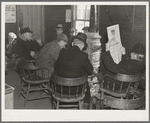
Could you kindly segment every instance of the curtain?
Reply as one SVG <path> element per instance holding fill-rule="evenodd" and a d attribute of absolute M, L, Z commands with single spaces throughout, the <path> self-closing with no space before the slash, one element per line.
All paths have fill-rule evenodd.
<path fill-rule="evenodd" d="M 25 27 L 29 27 L 33 32 L 33 37 L 38 39 L 38 38 L 42 39 L 43 43 L 44 41 L 44 6 L 40 5 L 18 5 L 17 8 L 18 29 L 18 34 L 20 30 L 21 29 Z"/>

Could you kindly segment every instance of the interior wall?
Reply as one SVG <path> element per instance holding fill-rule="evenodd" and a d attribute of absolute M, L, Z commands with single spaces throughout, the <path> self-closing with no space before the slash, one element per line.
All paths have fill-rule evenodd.
<path fill-rule="evenodd" d="M 42 39 L 42 43 L 43 42 L 45 41 L 44 37 L 45 39 L 44 34 L 44 10 L 43 12 L 44 7 L 41 5 L 18 5 L 17 7 L 18 15 L 17 13 L 18 17 L 17 19 L 18 23 L 18 29 L 21 29 L 25 27 L 29 27 L 33 32 L 33 37 L 37 39 Z"/>
<path fill-rule="evenodd" d="M 39 5 L 17 5 L 17 11 L 16 9 L 17 15 L 17 23 L 13 23 L 9 24 L 6 23 L 6 27 L 5 32 L 6 30 L 6 35 L 11 31 L 15 32 L 18 36 L 19 34 L 19 29 L 21 29 L 25 27 L 29 27 L 33 32 L 33 37 L 37 38 L 41 38 L 44 43 L 51 41 L 54 37 L 56 33 L 55 30 L 56 27 L 58 23 L 62 23 L 64 26 L 66 30 L 65 31 L 69 29 L 71 26 L 71 21 L 70 23 L 66 22 L 68 23 L 65 22 L 66 11 L 67 9 L 71 9 L 71 5 L 43 5 L 45 6 Z M 64 32 L 67 33 L 68 35 L 68 32 Z"/>
<path fill-rule="evenodd" d="M 14 32 L 15 34 L 17 34 L 17 21 L 15 23 L 11 23 L 9 22 L 9 23 L 5 23 L 5 40 L 7 40 L 8 34 L 9 32 Z M 16 16 L 17 16 L 17 11 L 16 11 Z M 17 17 L 16 17 L 16 20 L 17 20 Z"/>
<path fill-rule="evenodd" d="M 48 5 L 44 6 L 45 8 L 45 42 L 49 42 L 53 40 L 56 35 L 56 31 L 55 29 L 58 23 L 59 24 L 63 24 L 63 25 L 65 29 L 65 31 L 67 31 L 67 29 L 71 27 L 71 23 L 65 22 L 66 11 L 67 9 L 71 9 L 71 5 Z M 68 32 L 64 32 L 67 33 L 68 33 Z"/>
<path fill-rule="evenodd" d="M 130 49 L 134 44 L 139 43 L 146 43 L 146 6 L 143 5 L 139 6 L 140 5 L 132 6 L 121 6 L 103 5 L 98 7 L 100 8 L 99 11 L 99 32 L 102 37 L 101 42 L 102 40 L 102 47 L 103 51 L 105 50 L 105 46 L 104 44 L 108 41 L 107 34 L 107 27 L 112 25 L 119 24 L 121 40 L 123 46 Z"/>
<path fill-rule="evenodd" d="M 124 6 L 100 5 L 99 8 L 99 32 L 102 37 L 101 42 L 102 42 L 102 46 L 103 52 L 105 48 L 104 44 L 108 41 L 107 34 L 107 27 L 112 25 L 119 24 L 120 30 L 121 39 L 123 46 L 127 48 L 131 48 L 135 43 L 146 43 L 146 6 L 142 5 L 131 6 Z M 65 14 L 66 10 L 67 9 L 71 9 L 71 6 L 68 5 L 64 6 L 57 5 L 49 6 L 51 5 L 45 6 L 29 6 L 23 5 L 25 6 L 21 6 L 17 7 L 17 23 L 6 23 L 5 26 L 5 31 L 6 35 L 11 31 L 17 33 L 18 27 L 23 26 L 27 26 L 31 27 L 31 28 L 35 34 L 36 35 L 40 35 L 40 37 L 43 36 L 43 41 L 48 42 L 52 40 L 55 34 L 55 28 L 59 22 L 65 25 Z M 69 25 L 66 24 L 67 26 L 71 26 Z M 45 35 L 44 37 L 44 33 L 45 31 Z"/>
<path fill-rule="evenodd" d="M 5 23 L 5 37 L 7 41 L 7 39 L 8 33 L 11 32 L 15 32 L 13 33 L 17 34 L 17 23 Z"/>

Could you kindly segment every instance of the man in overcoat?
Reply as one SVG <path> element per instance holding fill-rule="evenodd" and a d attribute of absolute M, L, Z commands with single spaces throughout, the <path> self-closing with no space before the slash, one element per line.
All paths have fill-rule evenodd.
<path fill-rule="evenodd" d="M 82 33 L 78 33 L 77 35 L 73 37 L 72 47 L 68 47 L 67 49 L 63 49 L 61 50 L 58 58 L 55 64 L 54 68 L 55 74 L 61 77 L 68 78 L 76 78 L 81 77 L 87 74 L 89 75 L 93 73 L 93 67 L 88 58 L 88 54 L 82 51 L 85 50 L 87 48 L 87 44 L 86 41 L 87 37 L 86 34 Z M 88 106 L 88 104 L 90 101 L 90 92 L 88 82 L 87 83 L 87 91 L 85 95 L 85 99 L 84 101 Z"/>
<path fill-rule="evenodd" d="M 145 71 L 145 51 L 146 53 L 145 45 L 140 43 L 136 44 L 132 47 L 130 55 L 130 58 L 121 59 L 123 60 L 118 64 L 115 63 L 112 58 L 110 54 L 110 51 L 104 52 L 102 55 L 101 64 L 100 68 L 101 67 L 102 74 L 115 74 L 119 73 L 131 75 L 143 74 Z"/>
<path fill-rule="evenodd" d="M 58 37 L 57 35 L 57 39 L 50 42 L 43 46 L 43 47 L 38 54 L 37 58 L 36 59 L 36 64 L 34 64 L 38 67 L 44 67 L 48 68 L 49 72 L 49 76 L 51 76 L 52 71 L 53 73 L 54 68 L 54 64 L 56 61 L 59 55 L 60 50 L 66 46 L 68 42 L 68 39 L 66 35 L 62 34 L 61 33 Z"/>
<path fill-rule="evenodd" d="M 16 44 L 16 48 L 15 53 L 20 57 L 22 57 L 26 59 L 27 60 L 32 60 L 35 58 L 31 57 L 36 53 L 34 52 L 37 52 L 41 49 L 43 44 L 42 44 L 41 40 L 37 40 L 33 39 L 32 34 L 33 32 L 29 29 L 31 28 L 25 27 L 27 28 L 22 28 L 24 29 L 20 30 L 21 38 L 18 38 L 18 40 Z"/>

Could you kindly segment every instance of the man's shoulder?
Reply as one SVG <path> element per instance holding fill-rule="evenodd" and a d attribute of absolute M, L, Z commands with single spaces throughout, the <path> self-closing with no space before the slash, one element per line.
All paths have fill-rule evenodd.
<path fill-rule="evenodd" d="M 80 51 L 80 54 L 85 57 L 88 57 L 88 54 L 82 51 Z"/>
<path fill-rule="evenodd" d="M 25 41 L 23 39 L 19 38 L 17 38 L 17 41 L 20 42 Z"/>
<path fill-rule="evenodd" d="M 58 46 L 58 44 L 56 40 L 54 40 L 52 41 L 47 43 L 46 45 L 54 47 L 54 46 Z"/>
<path fill-rule="evenodd" d="M 47 43 L 43 46 L 46 47 L 52 48 L 56 46 L 57 46 L 57 42 L 53 41 Z"/>
<path fill-rule="evenodd" d="M 25 45 L 23 44 L 27 42 L 23 40 L 24 39 L 18 38 L 17 39 L 16 45 Z"/>

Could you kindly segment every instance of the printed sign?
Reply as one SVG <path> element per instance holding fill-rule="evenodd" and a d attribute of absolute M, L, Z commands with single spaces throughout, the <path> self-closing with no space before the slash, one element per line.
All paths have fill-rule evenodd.
<path fill-rule="evenodd" d="M 66 12 L 66 21 L 64 22 L 71 22 L 71 9 L 67 9 Z"/>
<path fill-rule="evenodd" d="M 5 23 L 16 23 L 16 6 L 14 5 L 6 5 L 5 8 Z"/>

